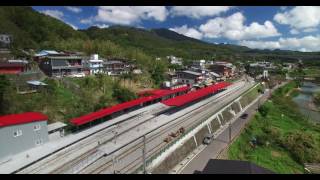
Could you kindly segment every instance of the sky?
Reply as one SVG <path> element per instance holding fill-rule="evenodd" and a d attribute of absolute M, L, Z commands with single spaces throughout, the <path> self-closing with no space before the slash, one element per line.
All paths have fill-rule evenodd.
<path fill-rule="evenodd" d="M 292 50 L 306 52 L 311 52 L 320 51 L 320 6 L 257 6 L 259 7 L 251 6 L 180 6 L 82 6 L 47 6 L 35 6 L 33 9 L 63 21 L 75 29 L 85 29 L 91 26 L 96 26 L 100 28 L 107 28 L 113 25 L 120 25 L 131 26 L 148 29 L 157 28 L 166 28 L 187 36 L 211 43 L 224 43 L 242 45 L 250 48 L 267 49 L 275 49 Z"/>

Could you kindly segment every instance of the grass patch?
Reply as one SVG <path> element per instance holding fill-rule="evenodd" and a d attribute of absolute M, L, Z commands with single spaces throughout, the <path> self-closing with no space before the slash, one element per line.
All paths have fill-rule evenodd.
<path fill-rule="evenodd" d="M 253 117 L 242 133 L 229 148 L 228 153 L 229 159 L 247 160 L 278 173 L 304 173 L 303 167 L 303 163 L 308 162 L 320 162 L 320 158 L 318 154 L 320 151 L 320 129 L 319 125 L 311 124 L 301 115 L 292 101 L 290 95 L 289 97 L 283 96 L 296 86 L 295 82 L 291 82 L 275 91 L 270 101 L 263 104 L 268 110 L 267 116 L 262 116 L 259 112 Z M 250 143 L 254 137 L 257 139 L 258 145 L 254 148 Z"/>

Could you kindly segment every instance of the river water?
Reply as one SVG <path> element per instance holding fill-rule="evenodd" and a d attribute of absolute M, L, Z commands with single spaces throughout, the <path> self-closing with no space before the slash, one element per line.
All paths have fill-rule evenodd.
<path fill-rule="evenodd" d="M 293 101 L 296 102 L 299 107 L 301 113 L 303 114 L 312 121 L 319 122 L 320 124 L 320 112 L 314 111 L 309 108 L 308 109 L 308 105 L 313 99 L 313 94 L 316 92 L 320 91 L 320 85 L 310 82 L 305 81 L 303 84 L 303 86 L 301 88 L 301 93 L 297 96 L 293 98 Z"/>

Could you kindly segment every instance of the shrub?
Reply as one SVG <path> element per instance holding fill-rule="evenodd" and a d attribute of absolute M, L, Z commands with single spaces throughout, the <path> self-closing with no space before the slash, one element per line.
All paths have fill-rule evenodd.
<path fill-rule="evenodd" d="M 268 107 L 265 105 L 261 106 L 260 106 L 258 110 L 260 114 L 264 117 L 266 117 L 269 111 L 269 107 Z"/>
<path fill-rule="evenodd" d="M 292 155 L 295 159 L 297 161 L 301 163 L 305 163 L 308 162 L 312 163 L 316 163 L 320 162 L 320 157 L 318 153 L 320 148 L 315 146 L 316 142 L 313 136 L 310 134 L 306 132 L 300 131 L 289 132 L 283 139 L 282 142 L 282 146 L 286 148 Z"/>

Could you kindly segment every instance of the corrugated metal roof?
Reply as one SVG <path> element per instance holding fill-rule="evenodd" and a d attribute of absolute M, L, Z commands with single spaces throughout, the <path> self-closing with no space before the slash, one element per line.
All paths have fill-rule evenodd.
<path fill-rule="evenodd" d="M 162 101 L 162 103 L 168 106 L 181 106 L 191 102 L 197 100 L 221 89 L 226 87 L 230 85 L 230 83 L 225 82 L 222 82 L 215 84 L 202 89 L 185 94 L 177 97 Z"/>
<path fill-rule="evenodd" d="M 39 121 L 44 121 L 48 120 L 48 117 L 45 115 L 41 113 L 37 112 L 24 112 L 26 113 L 17 114 L 13 114 L 2 116 L 0 118 L 0 127 L 10 126 L 15 125 L 22 124 Z"/>
<path fill-rule="evenodd" d="M 147 102 L 160 98 L 167 95 L 188 90 L 190 88 L 188 86 L 170 90 L 153 90 L 153 95 L 145 97 L 141 97 L 137 99 L 119 104 L 118 104 L 114 106 L 102 109 L 96 112 L 91 113 L 83 116 L 72 119 L 71 121 L 74 125 L 79 126 L 104 117 L 112 114 L 116 112 L 130 108 L 141 104 Z"/>
<path fill-rule="evenodd" d="M 159 96 L 153 95 L 154 96 L 143 97 L 130 101 L 119 104 L 118 104 L 114 106 L 99 110 L 99 111 L 88 114 L 80 117 L 74 118 L 70 122 L 77 126 L 82 125 L 88 123 L 97 119 L 99 119 L 112 114 L 116 112 L 130 108 L 141 104 L 147 102 L 151 101 L 155 99 L 159 98 Z"/>

